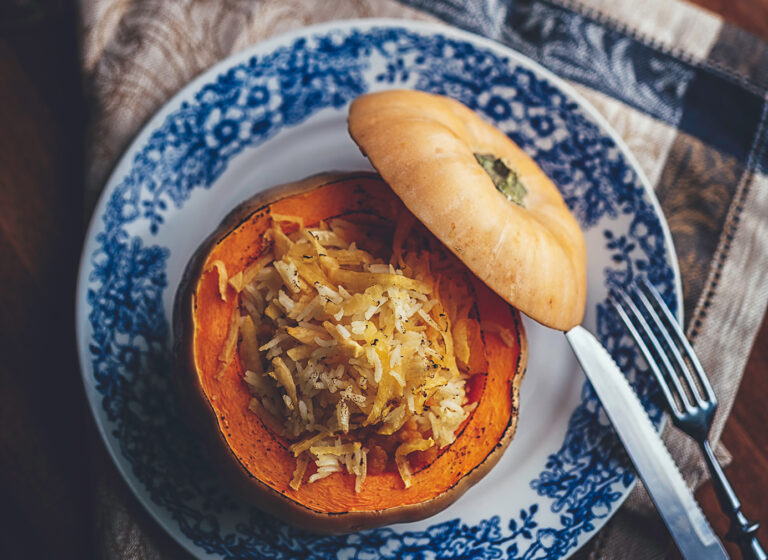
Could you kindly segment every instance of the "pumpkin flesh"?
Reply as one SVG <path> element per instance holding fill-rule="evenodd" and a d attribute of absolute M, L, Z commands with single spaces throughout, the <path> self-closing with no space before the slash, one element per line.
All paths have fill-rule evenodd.
<path fill-rule="evenodd" d="M 229 474 L 240 472 L 240 486 L 252 487 L 254 496 L 267 495 L 266 508 L 286 520 L 323 532 L 336 532 L 424 517 L 449 505 L 496 462 L 514 433 L 517 417 L 518 392 L 527 354 L 519 314 L 467 271 L 466 277 L 476 295 L 475 307 L 482 335 L 472 338 L 468 371 L 472 374 L 467 384 L 468 401 L 478 403 L 452 444 L 440 450 L 435 460 L 414 470 L 411 487 L 406 489 L 396 470 L 369 475 L 358 494 L 355 490 L 355 476 L 337 473 L 294 490 L 290 486 L 297 461 L 289 451 L 290 441 L 276 434 L 248 407 L 252 397 L 243 380 L 245 372 L 238 355 L 222 369 L 219 356 L 229 333 L 232 315 L 238 304 L 237 292 L 228 284 L 226 301 L 221 298 L 219 270 L 211 264 L 220 260 L 230 277 L 244 270 L 271 249 L 264 242 L 264 232 L 272 226 L 271 213 L 302 217 L 306 226 L 335 217 L 390 233 L 407 209 L 380 178 L 369 174 L 344 177 L 324 182 L 321 186 L 259 206 L 253 205 L 232 215 L 226 228 L 204 244 L 192 270 L 176 303 L 182 322 L 189 319 L 192 329 L 176 328 L 191 335 L 191 354 L 178 382 L 195 385 L 198 404 L 188 407 L 188 414 L 209 416 L 213 423 L 217 448 L 227 451 L 214 459 L 230 463 Z M 500 327 L 514 334 L 512 345 L 497 333 Z M 454 258 L 447 250 L 445 258 Z M 282 507 L 269 507 L 276 502 Z"/>

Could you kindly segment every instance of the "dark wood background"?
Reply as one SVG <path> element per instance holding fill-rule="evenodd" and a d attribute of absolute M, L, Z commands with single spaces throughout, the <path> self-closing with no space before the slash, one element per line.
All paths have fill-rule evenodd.
<path fill-rule="evenodd" d="M 84 132 L 86 108 L 77 54 L 76 18 L 68 1 L 0 1 L 0 294 L 0 505 L 3 520 L 0 529 L 0 556 L 7 558 L 87 558 L 94 554 L 88 453 L 85 448 L 95 429 L 85 403 L 75 352 L 73 301 L 77 265 L 84 228 L 82 185 Z M 727 471 L 749 518 L 765 521 L 760 534 L 763 544 L 768 544 L 768 380 L 768 322 L 764 321 L 751 355 L 744 380 L 722 439 L 735 458 Z M 697 4 L 720 14 L 724 19 L 768 40 L 768 0 L 695 0 Z M 724 535 L 728 526 L 709 483 L 696 494 L 718 534 Z M 157 531 L 156 535 L 168 556 L 185 557 L 178 547 Z M 729 545 L 729 552 L 738 559 L 738 550 Z"/>

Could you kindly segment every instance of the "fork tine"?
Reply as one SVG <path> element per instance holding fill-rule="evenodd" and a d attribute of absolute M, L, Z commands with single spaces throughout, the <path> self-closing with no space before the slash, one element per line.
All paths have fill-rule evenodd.
<path fill-rule="evenodd" d="M 666 333 L 670 333 L 674 336 L 677 343 L 674 347 L 675 353 L 679 355 L 677 348 L 682 348 L 686 357 L 693 368 L 700 386 L 706 394 L 706 400 L 712 404 L 716 404 L 717 402 L 712 386 L 696 354 L 687 339 L 683 334 L 681 328 L 678 323 L 662 300 L 660 295 L 653 285 L 644 277 L 640 283 L 641 293 L 645 293 L 655 305 L 658 313 L 653 314 L 658 317 L 663 325 L 662 332 Z M 685 367 L 684 371 L 689 373 L 689 368 Z M 650 303 L 647 298 L 646 302 Z"/>
<path fill-rule="evenodd" d="M 650 350 L 649 345 L 655 348 L 660 359 L 665 362 L 664 366 L 671 372 L 671 365 L 665 355 L 658 351 L 658 342 L 637 308 L 625 292 L 620 289 L 612 289 L 610 293 L 610 302 L 624 323 L 630 334 L 637 344 L 650 368 L 654 374 L 674 415 L 679 416 L 685 412 L 690 412 L 690 406 L 676 376 L 670 375 L 676 391 L 685 410 L 681 410 L 679 404 L 672 394 L 667 380 L 659 367 L 657 359 Z M 641 332 L 645 333 L 649 336 L 647 342 Z"/>
<path fill-rule="evenodd" d="M 670 335 L 670 331 L 675 329 L 669 325 L 665 326 L 662 322 L 660 317 L 644 293 L 635 286 L 632 290 L 632 298 L 637 301 L 647 317 L 649 317 L 656 329 L 661 335 L 661 339 L 656 335 L 657 340 L 659 341 L 664 354 L 669 358 L 671 356 L 672 360 L 664 362 L 670 366 L 669 375 L 674 378 L 678 378 L 682 376 L 686 386 L 696 405 L 700 407 L 704 405 L 704 401 L 692 376 L 677 346 Z M 674 370 L 671 363 L 674 362 Z"/>

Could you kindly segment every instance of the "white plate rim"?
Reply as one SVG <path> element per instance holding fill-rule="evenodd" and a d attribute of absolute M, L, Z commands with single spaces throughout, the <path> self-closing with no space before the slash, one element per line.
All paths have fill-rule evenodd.
<path fill-rule="evenodd" d="M 502 54 L 516 64 L 528 68 L 538 76 L 548 81 L 579 105 L 580 109 L 614 142 L 637 177 L 659 221 L 670 266 L 672 270 L 678 322 L 683 320 L 682 285 L 678 261 L 670 230 L 654 190 L 636 157 L 603 115 L 571 85 L 546 68 L 510 47 L 488 38 L 441 23 L 426 22 L 395 18 L 358 18 L 324 22 L 288 31 L 249 46 L 212 65 L 186 84 L 168 100 L 146 121 L 125 150 L 111 172 L 90 218 L 80 257 L 75 298 L 75 331 L 77 342 L 77 351 L 84 391 L 99 434 L 115 466 L 132 493 L 154 520 L 186 550 L 196 557 L 200 549 L 175 526 L 169 525 L 138 486 L 140 482 L 125 470 L 129 467 L 118 458 L 120 451 L 112 446 L 104 423 L 100 420 L 99 403 L 89 396 L 89 373 L 86 367 L 90 362 L 87 353 L 87 338 L 82 335 L 80 326 L 88 322 L 85 316 L 89 265 L 88 258 L 94 248 L 96 234 L 110 195 L 131 167 L 133 158 L 159 124 L 187 98 L 226 69 L 241 63 L 256 55 L 268 53 L 301 37 L 354 28 L 364 31 L 378 27 L 393 27 L 426 34 L 439 34 L 469 42 L 476 46 Z M 637 483 L 636 479 L 623 493 L 608 516 L 594 531 L 583 535 L 584 540 L 579 547 L 569 550 L 563 558 L 570 557 L 593 537 L 617 511 Z M 659 430 L 665 426 L 667 419 L 665 414 Z"/>

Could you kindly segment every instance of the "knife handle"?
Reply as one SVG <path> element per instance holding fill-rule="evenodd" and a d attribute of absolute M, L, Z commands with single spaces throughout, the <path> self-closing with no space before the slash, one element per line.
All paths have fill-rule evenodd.
<path fill-rule="evenodd" d="M 743 559 L 748 560 L 768 560 L 768 556 L 758 540 L 756 534 L 760 523 L 749 521 L 741 510 L 741 504 L 715 456 L 709 442 L 705 439 L 701 444 L 702 449 L 712 480 L 714 488 L 722 509 L 731 520 L 731 526 L 727 535 L 727 539 L 738 544 L 741 550 Z"/>

